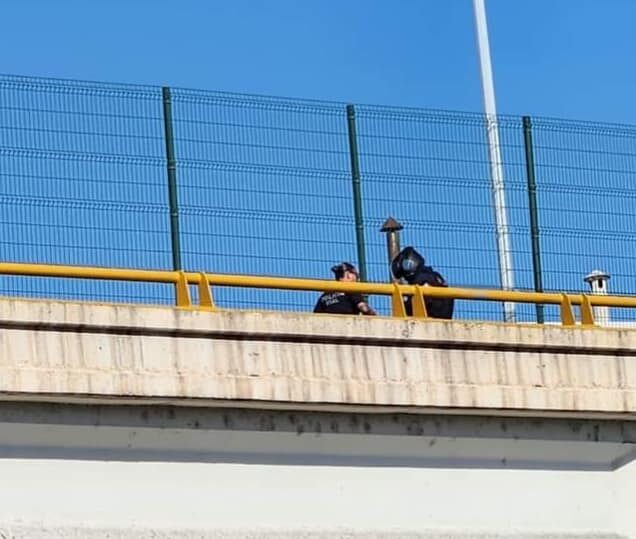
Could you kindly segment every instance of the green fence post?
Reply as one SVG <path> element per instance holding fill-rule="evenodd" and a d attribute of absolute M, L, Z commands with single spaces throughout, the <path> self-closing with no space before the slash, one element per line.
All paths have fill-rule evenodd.
<path fill-rule="evenodd" d="M 182 270 L 180 246 L 179 219 L 177 196 L 176 171 L 176 161 L 174 149 L 174 144 L 172 120 L 171 92 L 169 87 L 162 87 L 163 104 L 164 133 L 166 152 L 169 202 L 171 233 L 171 241 L 173 265 L 173 270 Z"/>
<path fill-rule="evenodd" d="M 543 292 L 542 275 L 540 251 L 540 242 L 536 193 L 536 186 L 532 136 L 532 131 L 531 118 L 525 115 L 522 119 L 523 125 L 527 186 L 529 201 L 529 212 L 532 254 L 533 266 L 534 288 L 536 292 Z M 536 304 L 536 315 L 537 323 L 544 324 L 544 306 L 541 304 Z"/>
<path fill-rule="evenodd" d="M 351 169 L 353 193 L 354 214 L 355 222 L 357 250 L 359 268 L 361 280 L 366 282 L 367 278 L 363 218 L 362 211 L 361 182 L 357 141 L 355 115 L 355 108 L 352 104 L 346 106 Z"/>

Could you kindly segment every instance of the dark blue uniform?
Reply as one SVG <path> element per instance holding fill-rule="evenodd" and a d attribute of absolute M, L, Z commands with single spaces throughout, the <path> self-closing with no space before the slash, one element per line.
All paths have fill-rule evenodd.
<path fill-rule="evenodd" d="M 358 304 L 364 301 L 363 297 L 358 294 L 349 294 L 342 292 L 324 292 L 319 298 L 314 308 L 314 313 L 350 314 L 361 314 Z"/>

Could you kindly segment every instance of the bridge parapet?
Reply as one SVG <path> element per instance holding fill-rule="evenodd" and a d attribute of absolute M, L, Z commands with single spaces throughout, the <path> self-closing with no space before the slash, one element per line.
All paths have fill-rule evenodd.
<path fill-rule="evenodd" d="M 244 311 L 210 312 L 148 307 L 7 299 L 0 301 L 0 324 L 3 328 L 0 367 L 0 391 L 5 398 L 102 400 L 115 397 L 144 401 L 218 405 L 228 401 L 240 401 L 245 405 L 261 406 L 265 401 L 278 407 L 378 407 L 415 412 L 432 409 L 483 414 L 541 415 L 636 418 L 636 332 L 627 328 L 595 328 L 414 320 Z"/>

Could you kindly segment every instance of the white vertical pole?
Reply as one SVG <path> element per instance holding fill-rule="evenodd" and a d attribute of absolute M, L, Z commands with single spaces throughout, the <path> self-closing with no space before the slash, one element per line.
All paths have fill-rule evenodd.
<path fill-rule="evenodd" d="M 495 214 L 496 230 L 501 286 L 506 290 L 514 289 L 514 282 L 507 219 L 502 160 L 501 155 L 498 129 L 491 61 L 484 0 L 473 0 L 480 62 L 480 69 L 488 137 L 492 191 Z M 515 304 L 507 302 L 504 306 L 504 319 L 508 322 L 515 322 Z"/>

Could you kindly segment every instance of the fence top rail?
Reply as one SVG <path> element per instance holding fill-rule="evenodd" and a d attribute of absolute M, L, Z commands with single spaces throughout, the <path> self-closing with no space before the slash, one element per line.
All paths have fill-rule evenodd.
<path fill-rule="evenodd" d="M 212 286 L 219 286 L 325 292 L 353 292 L 363 294 L 393 296 L 397 291 L 402 295 L 413 295 L 420 294 L 424 296 L 455 299 L 561 305 L 566 298 L 571 305 L 581 305 L 587 302 L 592 306 L 636 308 L 636 296 L 593 295 L 553 292 L 538 292 L 452 287 L 445 288 L 392 283 L 366 282 L 342 282 L 331 280 L 292 278 L 237 274 L 226 274 L 99 267 L 3 262 L 0 265 L 0 274 L 7 275 L 87 279 L 161 283 L 177 285 L 181 280 L 191 285 L 208 284 Z"/>

